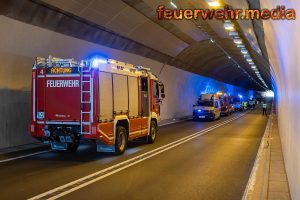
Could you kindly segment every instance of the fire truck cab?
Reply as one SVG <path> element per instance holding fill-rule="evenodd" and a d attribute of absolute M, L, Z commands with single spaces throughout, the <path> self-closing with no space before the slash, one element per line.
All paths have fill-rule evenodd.
<path fill-rule="evenodd" d="M 53 150 L 65 150 L 76 151 L 81 141 L 86 140 L 92 141 L 96 143 L 98 152 L 114 152 L 121 154 L 125 151 L 128 141 L 138 138 L 145 138 L 148 143 L 153 143 L 156 138 L 158 123 L 160 120 L 160 104 L 165 96 L 163 84 L 150 71 L 150 69 L 114 60 L 98 58 L 77 62 L 72 59 L 62 59 L 49 56 L 49 58 L 37 58 L 34 64 L 32 72 L 31 115 L 31 119 L 30 130 L 31 136 L 46 143 L 50 143 Z"/>

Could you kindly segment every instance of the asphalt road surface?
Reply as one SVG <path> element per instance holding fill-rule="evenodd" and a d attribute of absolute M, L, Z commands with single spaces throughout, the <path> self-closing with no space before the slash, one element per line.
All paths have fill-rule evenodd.
<path fill-rule="evenodd" d="M 125 154 L 120 156 L 95 152 L 95 145 L 82 145 L 76 153 L 60 152 L 53 151 L 6 162 L 0 164 L 0 199 L 44 199 L 101 199 L 105 200 L 116 199 L 139 199 L 144 200 L 148 199 L 179 200 L 193 199 L 198 200 L 212 199 L 229 200 L 242 199 L 267 122 L 267 117 L 262 117 L 259 109 L 248 113 L 237 113 L 214 122 L 202 122 L 189 120 L 161 127 L 156 142 L 150 145 L 146 144 L 142 141 L 131 142 Z"/>

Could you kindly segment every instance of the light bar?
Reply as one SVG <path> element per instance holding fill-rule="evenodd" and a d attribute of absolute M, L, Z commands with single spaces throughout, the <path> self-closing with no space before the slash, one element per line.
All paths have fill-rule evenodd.
<path fill-rule="evenodd" d="M 254 65 L 251 66 L 252 69 L 256 69 L 257 67 Z"/>
<path fill-rule="evenodd" d="M 250 58 L 247 59 L 248 62 L 252 62 L 253 60 Z"/>
<path fill-rule="evenodd" d="M 237 47 L 240 48 L 245 48 L 245 45 L 241 44 L 238 44 Z"/>
<path fill-rule="evenodd" d="M 100 64 L 107 64 L 108 62 L 108 60 L 106 59 L 100 58 L 96 58 L 92 60 L 92 67 L 94 68 L 98 68 Z"/>

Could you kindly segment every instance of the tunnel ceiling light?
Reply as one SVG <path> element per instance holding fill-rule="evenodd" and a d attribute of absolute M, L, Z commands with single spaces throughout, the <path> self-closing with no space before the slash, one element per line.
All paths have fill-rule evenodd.
<path fill-rule="evenodd" d="M 252 62 L 249 62 L 250 65 L 254 65 L 256 63 Z"/>
<path fill-rule="evenodd" d="M 247 50 L 243 49 L 242 48 L 241 53 L 245 55 L 249 55 Z"/>
<path fill-rule="evenodd" d="M 233 40 L 235 44 L 242 44 L 242 40 L 240 39 L 235 38 L 234 40 Z"/>
<path fill-rule="evenodd" d="M 238 36 L 238 32 L 236 31 L 230 31 L 229 34 L 229 36 Z"/>
<path fill-rule="evenodd" d="M 229 29 L 234 29 L 235 28 L 234 23 L 233 23 L 229 20 L 224 20 L 224 25 L 225 29 L 229 30 L 229 32 L 228 30 L 230 36 L 232 36 L 231 38 L 233 41 L 241 51 L 243 55 L 247 57 L 248 59 L 247 58 L 248 63 L 254 64 L 252 59 L 247 48 L 246 47 L 243 43 L 243 40 L 239 37 L 239 33 L 236 31 L 231 30 Z M 218 44 L 218 41 L 214 41 L 209 33 L 205 32 L 203 33 L 210 39 L 208 40 L 212 43 L 215 43 L 218 48 L 223 51 L 225 55 L 227 58 L 232 60 L 234 64 L 231 66 L 237 67 L 243 71 L 250 79 L 261 87 L 263 87 L 258 81 L 257 82 L 254 76 L 253 78 L 253 74 L 250 75 L 243 67 L 239 66 L 235 59 L 231 57 L 230 56 L 222 46 Z M 209 5 L 211 6 L 220 5 L 221 7 L 221 2 L 220 4 L 219 1 L 207 0 L 206 0 Z M 195 22 L 194 23 L 198 29 L 202 30 L 202 26 L 201 26 Z M 219 2 L 216 4 L 213 3 L 217 2 Z M 171 0 L 169 1 L 172 2 Z"/>
<path fill-rule="evenodd" d="M 170 1 L 171 6 L 172 6 L 177 9 L 178 8 L 176 4 L 172 1 Z"/>
<path fill-rule="evenodd" d="M 257 67 L 254 65 L 251 66 L 252 69 L 256 69 Z"/>
<path fill-rule="evenodd" d="M 225 22 L 224 24 L 224 28 L 227 30 L 231 31 L 235 30 L 234 25 L 233 23 L 229 22 Z"/>
<path fill-rule="evenodd" d="M 220 7 L 221 6 L 221 2 L 220 4 L 219 0 L 206 0 L 206 2 L 207 2 L 209 6 L 214 7 Z"/>

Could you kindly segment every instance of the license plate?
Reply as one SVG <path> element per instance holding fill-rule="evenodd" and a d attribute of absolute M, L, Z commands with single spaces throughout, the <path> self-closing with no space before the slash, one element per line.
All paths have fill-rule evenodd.
<path fill-rule="evenodd" d="M 199 116 L 200 120 L 201 119 L 205 118 L 205 116 Z"/>

